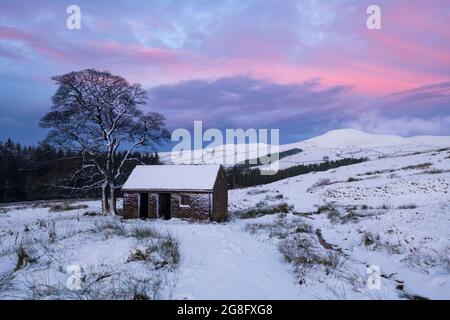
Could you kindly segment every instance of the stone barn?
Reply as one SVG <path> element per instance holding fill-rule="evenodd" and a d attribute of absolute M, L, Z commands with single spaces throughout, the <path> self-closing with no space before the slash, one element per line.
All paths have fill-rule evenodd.
<path fill-rule="evenodd" d="M 153 165 L 151 166 L 137 166 L 133 171 L 122 188 L 123 194 L 123 218 L 161 218 L 165 219 L 176 218 L 183 218 L 199 220 L 222 221 L 228 217 L 228 195 L 227 184 L 223 168 L 219 165 Z"/>

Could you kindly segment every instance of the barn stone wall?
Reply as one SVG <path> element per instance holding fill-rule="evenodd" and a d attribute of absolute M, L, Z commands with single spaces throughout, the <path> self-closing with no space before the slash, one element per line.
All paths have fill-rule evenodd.
<path fill-rule="evenodd" d="M 222 169 L 220 171 L 215 183 L 213 193 L 213 207 L 211 220 L 219 222 L 224 221 L 228 218 L 228 190 L 226 178 Z"/>
<path fill-rule="evenodd" d="M 139 216 L 138 208 L 139 204 L 139 193 L 129 193 L 127 192 L 123 194 L 123 217 L 127 219 L 134 218 L 138 218 Z"/>
<path fill-rule="evenodd" d="M 139 210 L 140 192 L 125 192 L 123 195 L 123 217 L 126 219 L 139 218 Z M 150 218 L 157 218 L 157 197 L 158 197 L 157 193 L 149 193 L 148 204 L 149 211 L 148 216 Z"/>
<path fill-rule="evenodd" d="M 178 218 L 182 218 L 198 220 L 207 220 L 210 216 L 210 207 L 212 210 L 212 202 L 210 205 L 210 193 L 197 193 L 171 192 L 171 217 Z M 123 217 L 127 219 L 135 218 L 139 218 L 139 208 L 140 192 L 125 192 L 123 195 Z M 158 218 L 158 193 L 154 192 L 148 192 L 149 198 L 149 218 Z M 185 195 L 188 196 L 188 206 L 180 206 L 181 195 Z"/>
<path fill-rule="evenodd" d="M 210 216 L 210 206 L 212 210 L 212 204 L 210 204 L 210 193 L 188 193 L 179 192 L 175 193 L 171 193 L 171 216 L 175 218 L 182 218 L 198 220 L 208 220 Z M 188 198 L 188 207 L 180 206 L 181 195 L 186 195 Z"/>

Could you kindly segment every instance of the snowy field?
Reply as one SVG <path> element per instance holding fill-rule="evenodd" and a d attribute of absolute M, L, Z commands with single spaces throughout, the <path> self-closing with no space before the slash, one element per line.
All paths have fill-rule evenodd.
<path fill-rule="evenodd" d="M 132 220 L 98 216 L 100 201 L 62 202 L 38 202 L 0 207 L 0 299 L 300 299 L 450 299 L 450 149 L 428 147 L 408 155 L 396 155 L 322 172 L 298 176 L 259 187 L 229 191 L 230 221 L 222 224 L 196 223 L 177 219 L 152 221 Z M 368 266 L 379 272 L 379 286 L 368 286 Z M 73 269 L 79 270 L 80 289 L 71 290 L 67 285 L 74 276 Z"/>
<path fill-rule="evenodd" d="M 323 172 L 299 176 L 255 188 L 239 190 L 231 193 L 231 209 L 242 214 L 257 212 L 257 208 L 276 206 L 284 202 L 292 208 L 285 218 L 265 216 L 262 223 L 250 226 L 250 230 L 257 238 L 268 243 L 297 245 L 304 239 L 310 247 L 318 246 L 317 256 L 324 255 L 323 250 L 336 253 L 343 262 L 331 271 L 321 265 L 310 264 L 295 266 L 304 290 L 309 287 L 320 287 L 318 296 L 323 296 L 329 288 L 332 292 L 329 298 L 418 298 L 450 298 L 450 152 L 446 149 L 405 156 L 376 160 Z M 382 281 L 380 290 L 367 290 L 365 283 L 367 268 L 370 264 L 381 268 Z M 295 222 L 289 233 L 289 219 L 296 219 L 311 226 L 311 231 L 298 236 L 295 232 Z M 317 246 L 319 229 L 323 244 Z M 311 255 L 314 261 L 314 252 L 305 252 L 304 256 Z M 310 271 L 319 269 L 318 273 Z"/>

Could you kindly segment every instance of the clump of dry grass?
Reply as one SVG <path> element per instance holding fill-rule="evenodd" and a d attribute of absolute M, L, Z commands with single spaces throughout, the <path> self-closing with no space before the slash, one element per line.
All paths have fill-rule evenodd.
<path fill-rule="evenodd" d="M 106 237 L 110 237 L 111 235 L 126 236 L 127 234 L 126 230 L 124 226 L 120 221 L 114 219 L 104 218 L 106 219 L 95 222 L 93 227 L 91 229 L 92 232 L 97 233 L 103 233 Z"/>
<path fill-rule="evenodd" d="M 281 213 L 287 213 L 293 210 L 293 206 L 290 205 L 284 202 L 278 204 L 269 206 L 265 204 L 258 204 L 254 207 L 246 210 L 240 211 L 235 212 L 236 217 L 243 219 L 247 219 L 260 217 L 266 215 L 271 215 Z"/>
<path fill-rule="evenodd" d="M 312 227 L 301 219 L 300 218 L 296 218 L 289 220 L 286 219 L 281 216 L 273 221 L 272 223 L 247 223 L 243 230 L 253 234 L 263 231 L 268 232 L 269 237 L 274 238 L 283 239 L 287 238 L 289 234 L 312 233 Z"/>
<path fill-rule="evenodd" d="M 316 268 L 321 268 L 328 274 L 342 267 L 348 259 L 340 252 L 329 250 L 324 251 L 317 248 L 316 243 L 312 241 L 312 238 L 305 235 L 296 235 L 296 236 L 283 240 L 278 244 L 278 248 L 285 261 L 293 265 L 297 274 L 299 275 L 300 280 L 300 284 L 304 284 L 306 280 L 306 277 L 309 271 Z"/>
<path fill-rule="evenodd" d="M 31 253 L 33 248 L 27 247 L 26 248 L 23 242 L 21 242 L 15 251 L 17 258 L 16 265 L 13 271 L 17 271 L 22 268 L 26 266 L 27 264 L 35 262 L 36 260 Z"/>
<path fill-rule="evenodd" d="M 144 243 L 139 245 L 136 249 L 132 250 L 127 259 L 127 262 L 143 261 L 152 265 L 156 269 L 168 268 L 169 269 L 175 269 L 178 265 L 180 263 L 181 257 L 179 249 L 179 240 L 168 234 L 164 235 L 159 235 L 159 238 L 147 239 Z"/>
<path fill-rule="evenodd" d="M 156 231 L 153 227 L 145 225 L 139 224 L 141 225 L 133 226 L 129 233 L 131 236 L 139 239 L 150 238 L 157 238 L 161 237 L 160 233 Z"/>
<path fill-rule="evenodd" d="M 142 277 L 137 277 L 133 274 L 122 271 L 118 271 L 116 267 L 102 264 L 98 265 L 91 265 L 82 269 L 82 275 L 80 279 L 80 288 L 75 290 L 68 289 L 65 283 L 58 280 L 54 280 L 49 277 L 43 277 L 39 279 L 34 278 L 26 282 L 26 295 L 31 299 L 54 299 L 77 300 L 147 300 L 160 298 L 161 290 L 164 284 L 163 279 L 157 275 L 149 275 Z"/>

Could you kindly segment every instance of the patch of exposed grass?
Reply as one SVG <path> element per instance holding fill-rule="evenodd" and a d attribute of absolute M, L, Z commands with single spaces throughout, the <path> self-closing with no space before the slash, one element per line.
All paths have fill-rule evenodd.
<path fill-rule="evenodd" d="M 106 237 L 110 237 L 111 235 L 126 236 L 127 234 L 126 230 L 124 226 L 120 221 L 107 218 L 105 218 L 105 220 L 96 221 L 93 226 L 90 230 L 95 233 L 103 233 Z"/>
<path fill-rule="evenodd" d="M 247 192 L 248 195 L 255 195 L 267 193 L 270 191 L 265 189 L 262 190 L 254 189 Z"/>
<path fill-rule="evenodd" d="M 337 209 L 335 205 L 331 203 L 325 203 L 325 204 L 320 206 L 316 206 L 317 208 L 317 214 L 325 213 L 333 211 L 337 211 Z"/>
<path fill-rule="evenodd" d="M 101 214 L 100 212 L 94 211 L 87 211 L 83 213 L 83 216 L 100 216 Z"/>
<path fill-rule="evenodd" d="M 432 166 L 432 163 L 421 163 L 421 164 L 406 166 L 401 168 L 401 170 L 414 170 L 427 169 Z"/>
<path fill-rule="evenodd" d="M 145 225 L 140 224 L 132 227 L 129 233 L 130 236 L 140 239 L 149 238 L 159 238 L 161 237 L 160 233 L 156 231 L 153 227 Z"/>
<path fill-rule="evenodd" d="M 398 209 L 404 210 L 415 209 L 417 208 L 417 205 L 410 203 L 412 204 L 406 204 L 399 206 L 398 205 Z"/>
<path fill-rule="evenodd" d="M 62 203 L 64 204 L 56 204 L 51 206 L 49 210 L 51 212 L 60 212 L 76 210 L 82 209 L 86 209 L 90 206 L 83 204 L 77 204 L 77 205 L 66 203 Z"/>
<path fill-rule="evenodd" d="M 353 210 L 349 210 L 347 214 L 343 215 L 340 219 L 342 223 L 347 223 L 351 222 L 356 223 L 359 219 L 361 216 L 354 211 Z"/>
<path fill-rule="evenodd" d="M 276 219 L 270 223 L 247 223 L 243 230 L 253 234 L 260 232 L 268 232 L 269 237 L 273 238 L 284 239 L 288 237 L 291 233 L 292 235 L 304 233 L 312 233 L 312 227 L 299 218 L 294 218 L 290 220 L 281 217 Z"/>
<path fill-rule="evenodd" d="M 247 219 L 260 217 L 266 215 L 271 215 L 281 213 L 287 213 L 293 210 L 293 206 L 291 206 L 284 202 L 282 203 L 270 206 L 257 205 L 256 207 L 241 211 L 236 212 L 236 217 L 243 219 Z"/>
<path fill-rule="evenodd" d="M 310 187 L 307 190 L 307 192 L 312 192 L 314 189 L 332 184 L 331 180 L 327 178 L 324 178 L 320 179 Z"/>
<path fill-rule="evenodd" d="M 425 174 L 439 174 L 447 172 L 446 170 L 438 169 L 429 169 L 431 170 L 426 170 L 421 173 Z"/>
<path fill-rule="evenodd" d="M 356 175 L 359 176 L 365 176 L 378 175 L 386 173 L 392 173 L 396 171 L 395 169 L 385 169 L 387 170 L 383 170 L 369 171 L 364 173 L 358 174 Z"/>

